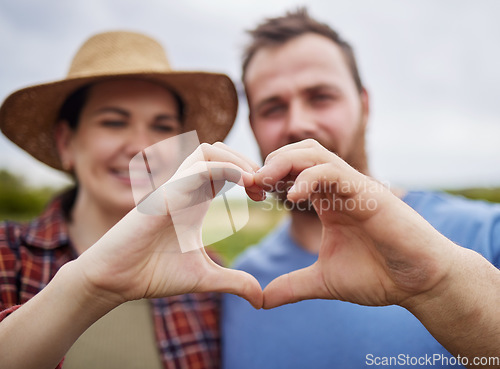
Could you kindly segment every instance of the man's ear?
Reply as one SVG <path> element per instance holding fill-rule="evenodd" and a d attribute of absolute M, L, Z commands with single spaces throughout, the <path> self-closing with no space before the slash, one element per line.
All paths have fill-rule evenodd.
<path fill-rule="evenodd" d="M 56 123 L 55 132 L 55 137 L 57 148 L 58 153 L 62 164 L 63 169 L 68 172 L 73 169 L 74 162 L 72 146 L 72 141 L 74 133 L 70 127 L 67 121 L 61 120 Z"/>
<path fill-rule="evenodd" d="M 363 87 L 363 88 L 360 94 L 361 106 L 362 112 L 361 110 L 362 117 L 361 115 L 362 120 L 361 120 L 364 127 L 366 128 L 366 127 L 368 123 L 370 110 L 369 95 L 367 90 Z"/>
<path fill-rule="evenodd" d="M 253 116 L 251 112 L 252 111 L 249 111 L 248 118 L 250 126 L 251 127 L 253 127 Z"/>

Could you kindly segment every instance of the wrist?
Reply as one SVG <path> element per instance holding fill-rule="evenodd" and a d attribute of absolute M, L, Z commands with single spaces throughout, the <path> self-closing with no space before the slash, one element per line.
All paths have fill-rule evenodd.
<path fill-rule="evenodd" d="M 84 264 L 80 258 L 63 265 L 57 273 L 53 280 L 61 279 L 61 291 L 72 300 L 77 307 L 82 307 L 86 314 L 92 321 L 95 316 L 96 320 L 111 310 L 118 306 L 125 301 L 119 295 L 113 294 L 101 288 L 95 283 L 89 277 Z"/>
<path fill-rule="evenodd" d="M 455 245 L 455 249 L 450 257 L 453 261 L 448 274 L 433 289 L 407 300 L 402 306 L 406 308 L 419 319 L 432 335 L 454 355 L 458 354 L 472 358 L 474 356 L 490 356 L 497 351 L 498 345 L 493 338 L 489 344 L 491 347 L 485 344 L 484 336 L 498 337 L 500 322 L 497 308 L 500 301 L 500 294 L 497 289 L 500 284 L 500 272 L 478 253 Z"/>
<path fill-rule="evenodd" d="M 437 266 L 433 282 L 426 288 L 415 293 L 403 301 L 400 305 L 416 315 L 421 312 L 429 310 L 429 305 L 436 305 L 445 304 L 451 298 L 455 299 L 454 294 L 459 294 L 464 291 L 455 287 L 463 285 L 463 280 L 467 273 L 461 264 L 466 260 L 464 254 L 471 251 L 454 244 L 450 241 L 444 238 L 445 243 L 445 247 L 440 248 L 441 244 L 437 244 L 436 249 L 441 251 L 440 256 L 434 265 Z"/>

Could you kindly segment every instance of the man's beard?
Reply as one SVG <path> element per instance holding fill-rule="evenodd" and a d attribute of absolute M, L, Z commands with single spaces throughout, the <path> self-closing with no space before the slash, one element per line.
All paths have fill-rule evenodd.
<path fill-rule="evenodd" d="M 345 157 L 340 156 L 336 150 L 336 148 L 331 145 L 326 145 L 320 140 L 316 139 L 321 145 L 334 154 L 340 157 L 355 169 L 367 175 L 368 170 L 367 157 L 365 147 L 365 128 L 361 121 L 353 139 L 350 150 L 346 153 Z M 311 201 L 307 200 L 299 203 L 293 203 L 287 199 L 288 189 L 293 185 L 293 181 L 289 180 L 283 188 L 279 188 L 272 193 L 274 198 L 279 202 L 282 208 L 294 212 L 308 213 L 317 216 L 316 211 Z M 287 144 L 296 143 L 294 142 L 288 142 Z M 315 139 L 315 137 L 310 137 Z"/>

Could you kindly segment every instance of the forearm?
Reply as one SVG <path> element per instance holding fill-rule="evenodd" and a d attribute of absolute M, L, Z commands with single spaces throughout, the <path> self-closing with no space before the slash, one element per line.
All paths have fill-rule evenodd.
<path fill-rule="evenodd" d="M 418 318 L 435 338 L 451 353 L 455 356 L 459 355 L 468 359 L 469 367 L 473 367 L 473 358 L 491 358 L 496 357 L 500 361 L 500 271 L 480 255 L 473 251 L 456 246 L 454 250 L 454 263 L 451 275 L 447 276 L 445 280 L 433 290 L 408 300 L 404 306 Z M 500 363 L 490 362 L 490 367 L 499 367 Z"/>
<path fill-rule="evenodd" d="M 77 261 L 73 261 L 61 268 L 50 283 L 38 294 L 6 318 L 0 324 L 0 357 L 2 357 L 2 368 L 21 368 L 25 369 L 34 368 L 55 368 L 67 351 L 80 335 L 92 324 L 116 306 L 88 290 L 82 281 Z"/>

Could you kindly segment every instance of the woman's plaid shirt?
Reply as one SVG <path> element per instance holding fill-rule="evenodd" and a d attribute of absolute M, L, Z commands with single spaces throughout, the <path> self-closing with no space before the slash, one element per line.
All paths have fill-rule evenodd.
<path fill-rule="evenodd" d="M 77 257 L 71 245 L 65 220 L 62 211 L 60 198 L 56 198 L 40 216 L 31 222 L 23 225 L 11 222 L 0 223 L 0 321 L 46 286 L 61 266 Z M 220 368 L 219 295 L 211 293 L 191 294 L 151 300 L 152 312 L 154 319 L 157 343 L 165 368 Z"/>

